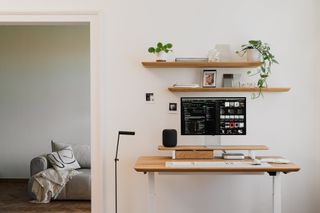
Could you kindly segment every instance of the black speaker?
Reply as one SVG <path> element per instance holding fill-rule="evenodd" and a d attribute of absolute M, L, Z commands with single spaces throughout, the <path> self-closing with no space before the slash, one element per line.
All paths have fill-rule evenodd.
<path fill-rule="evenodd" d="M 174 129 L 164 129 L 162 133 L 163 145 L 163 146 L 168 147 L 175 147 L 177 144 L 177 131 Z"/>

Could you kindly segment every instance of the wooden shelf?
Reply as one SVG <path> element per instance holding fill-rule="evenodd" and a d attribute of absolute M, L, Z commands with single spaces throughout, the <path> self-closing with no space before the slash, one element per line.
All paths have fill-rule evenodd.
<path fill-rule="evenodd" d="M 158 150 L 163 150 L 172 151 L 172 159 L 211 159 L 215 157 L 214 151 L 219 150 L 238 150 L 247 151 L 249 152 L 249 156 L 253 159 L 255 158 L 255 155 L 253 151 L 258 150 L 268 150 L 268 147 L 263 145 L 222 145 L 210 147 L 206 146 L 195 146 L 179 145 L 181 146 L 172 147 L 168 147 L 160 146 L 159 145 Z"/>
<path fill-rule="evenodd" d="M 197 62 L 191 61 L 187 62 L 142 62 L 143 66 L 147 68 L 253 68 L 258 67 L 263 63 L 261 62 L 252 62 L 240 61 L 220 62 L 209 62 L 199 61 Z"/>
<path fill-rule="evenodd" d="M 172 92 L 259 92 L 260 90 L 259 88 L 196 88 L 178 87 L 169 87 L 168 90 Z M 291 89 L 289 88 L 285 88 L 265 88 L 261 89 L 262 92 L 287 92 Z"/>
<path fill-rule="evenodd" d="M 263 63 L 258 61 L 254 62 L 240 61 L 215 62 L 197 61 L 189 61 L 169 62 L 165 62 L 145 61 L 141 64 L 147 68 L 254 68 L 258 67 Z M 199 88 L 177 87 L 169 87 L 168 90 L 172 92 L 261 92 L 259 91 L 266 92 L 287 92 L 291 89 L 287 87 L 267 88 L 260 89 L 258 88 Z"/>
<path fill-rule="evenodd" d="M 201 150 L 205 151 L 206 150 L 266 150 L 270 149 L 266 146 L 264 145 L 226 145 L 214 147 L 200 146 L 192 146 L 182 145 L 174 147 L 165 147 L 160 145 L 159 147 L 158 145 L 158 150 L 168 150 L 170 151 L 175 150 L 186 151 Z"/>

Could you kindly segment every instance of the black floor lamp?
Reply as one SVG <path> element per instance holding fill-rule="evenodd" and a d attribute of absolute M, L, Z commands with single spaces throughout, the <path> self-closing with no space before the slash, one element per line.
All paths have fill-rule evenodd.
<path fill-rule="evenodd" d="M 118 133 L 118 137 L 116 149 L 116 153 L 114 161 L 115 163 L 115 213 L 117 213 L 117 165 L 119 160 L 118 157 L 118 153 L 119 143 L 120 135 L 135 135 L 135 132 L 129 131 L 119 131 Z"/>

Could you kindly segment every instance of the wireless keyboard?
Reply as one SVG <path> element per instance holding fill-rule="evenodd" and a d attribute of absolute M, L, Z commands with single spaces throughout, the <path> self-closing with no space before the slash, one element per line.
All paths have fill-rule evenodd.
<path fill-rule="evenodd" d="M 261 163 L 261 165 L 254 165 L 250 162 L 201 162 L 197 161 L 189 162 L 176 162 L 168 161 L 165 163 L 166 167 L 183 168 L 208 168 L 212 167 L 219 168 L 229 167 L 246 168 L 250 167 L 251 169 L 252 167 L 259 168 L 267 168 L 271 167 L 271 165 L 267 163 Z"/>

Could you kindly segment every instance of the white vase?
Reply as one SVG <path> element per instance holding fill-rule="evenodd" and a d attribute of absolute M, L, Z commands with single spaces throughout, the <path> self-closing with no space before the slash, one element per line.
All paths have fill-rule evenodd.
<path fill-rule="evenodd" d="M 219 61 L 232 61 L 232 53 L 231 48 L 229 44 L 216 44 L 215 47 L 216 50 L 219 54 Z"/>
<path fill-rule="evenodd" d="M 167 59 L 167 53 L 163 51 L 162 51 L 158 53 L 156 53 L 156 61 L 159 62 L 165 62 Z"/>
<path fill-rule="evenodd" d="M 261 55 L 259 51 L 255 49 L 248 49 L 247 52 L 247 61 L 261 61 Z"/>

